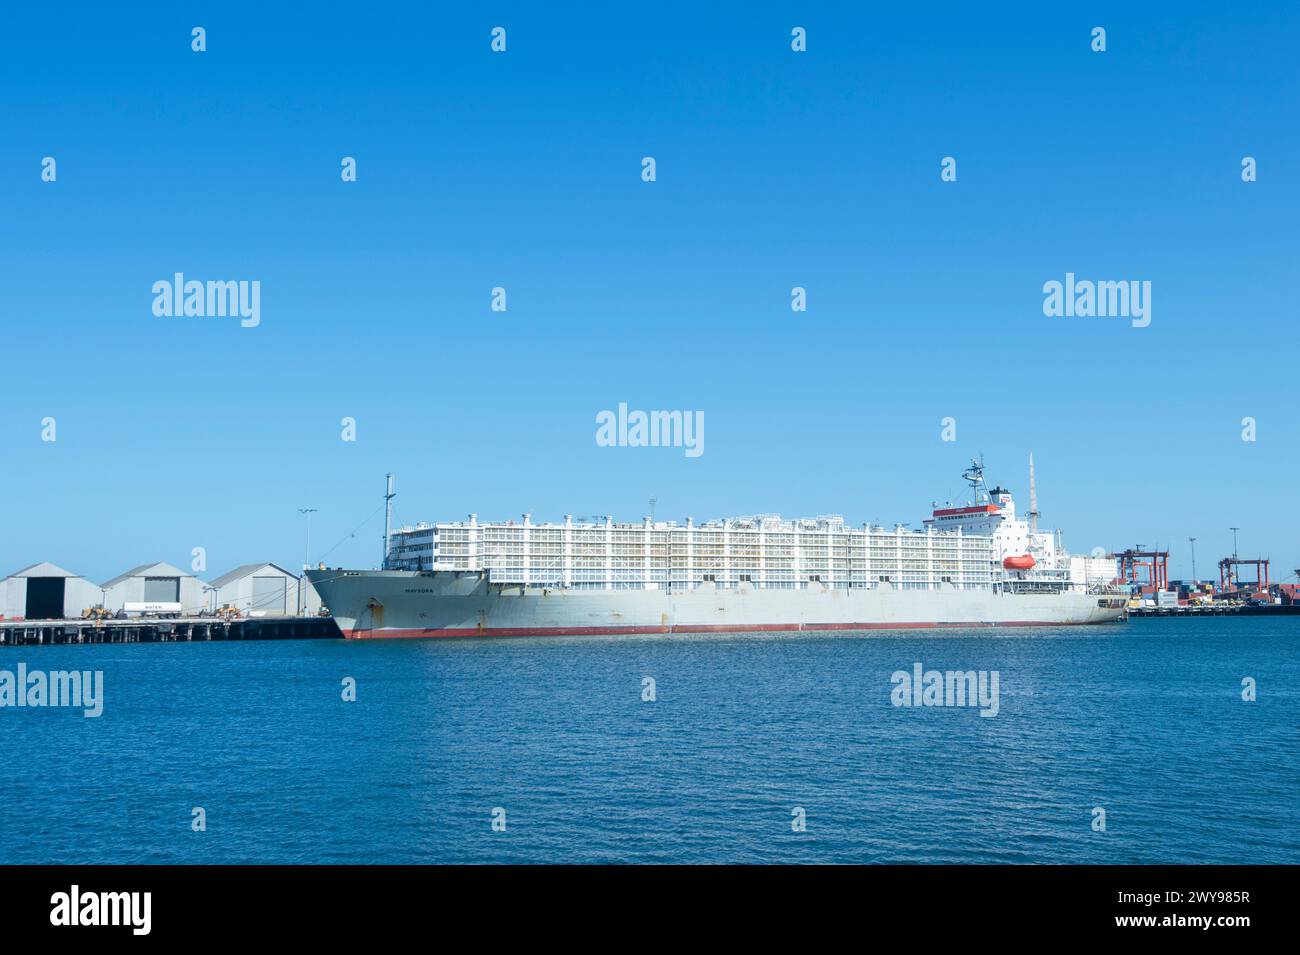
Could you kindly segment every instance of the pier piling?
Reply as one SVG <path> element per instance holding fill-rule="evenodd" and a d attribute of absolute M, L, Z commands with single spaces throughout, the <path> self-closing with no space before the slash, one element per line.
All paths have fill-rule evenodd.
<path fill-rule="evenodd" d="M 337 626 L 331 617 L 266 617 L 228 620 L 204 618 L 105 620 L 64 620 L 0 621 L 0 646 L 24 646 L 61 644 L 188 642 L 238 640 L 321 639 L 342 638 Z"/>

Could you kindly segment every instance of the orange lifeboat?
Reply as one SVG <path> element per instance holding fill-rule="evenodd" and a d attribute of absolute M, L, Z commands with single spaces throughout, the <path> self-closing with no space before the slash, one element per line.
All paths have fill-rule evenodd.
<path fill-rule="evenodd" d="M 1009 556 L 1003 559 L 1003 567 L 1008 570 L 1028 570 L 1035 566 L 1035 558 L 1029 554 L 1014 556 Z"/>

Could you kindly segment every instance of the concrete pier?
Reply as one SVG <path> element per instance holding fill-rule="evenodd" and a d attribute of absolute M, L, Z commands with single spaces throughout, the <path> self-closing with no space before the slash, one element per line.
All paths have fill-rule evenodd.
<path fill-rule="evenodd" d="M 1275 616 L 1300 615 L 1300 604 L 1292 604 L 1278 605 L 1274 604 L 1252 605 L 1236 603 L 1216 604 L 1206 605 L 1184 605 L 1168 607 L 1149 607 L 1129 609 L 1129 616 L 1134 618 L 1149 617 L 1193 617 L 1226 615 L 1249 616 Z"/>
<path fill-rule="evenodd" d="M 143 618 L 115 620 L 60 620 L 0 621 L 0 646 L 22 646 L 60 644 L 194 642 L 226 640 L 341 639 L 341 634 L 331 617 L 274 617 L 244 618 L 228 621 L 213 617 L 171 619 Z"/>

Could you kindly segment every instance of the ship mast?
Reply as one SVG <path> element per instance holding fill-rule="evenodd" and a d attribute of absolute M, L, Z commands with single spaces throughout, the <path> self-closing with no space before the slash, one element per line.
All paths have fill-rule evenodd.
<path fill-rule="evenodd" d="M 394 487 L 394 477 L 392 473 L 387 473 L 386 478 L 385 512 L 384 551 L 380 569 L 387 569 L 388 559 L 391 543 L 392 505 L 392 501 L 395 496 Z"/>
<path fill-rule="evenodd" d="M 962 478 L 971 485 L 973 498 L 972 504 L 988 503 L 989 497 L 983 475 L 984 471 L 983 457 L 981 453 L 963 473 Z"/>
<path fill-rule="evenodd" d="M 1037 534 L 1039 513 L 1037 503 L 1035 479 L 1034 462 L 1032 452 L 1029 453 L 1029 488 L 1030 506 L 1029 515 L 1031 523 L 1031 531 Z"/>

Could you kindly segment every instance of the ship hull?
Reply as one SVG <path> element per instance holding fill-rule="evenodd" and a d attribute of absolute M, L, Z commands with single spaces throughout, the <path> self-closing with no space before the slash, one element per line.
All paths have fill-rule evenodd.
<path fill-rule="evenodd" d="M 651 590 L 577 590 L 495 585 L 476 572 L 431 572 L 311 570 L 308 575 L 345 637 L 356 639 L 506 636 L 653 634 L 734 632 L 847 631 L 1080 625 L 1110 623 L 1125 617 L 1124 600 L 1074 590 L 1057 593 L 1017 594 L 975 590 L 834 589 L 813 585 L 807 589 L 716 588 L 707 583 L 689 591 Z"/>

